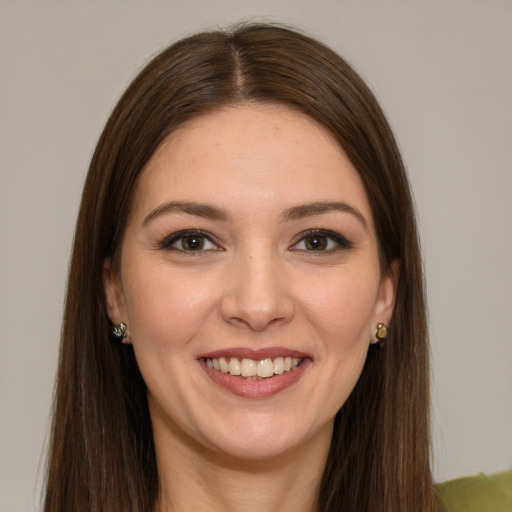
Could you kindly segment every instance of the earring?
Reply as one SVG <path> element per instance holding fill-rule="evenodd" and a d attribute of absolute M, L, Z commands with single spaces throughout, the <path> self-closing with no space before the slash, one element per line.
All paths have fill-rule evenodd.
<path fill-rule="evenodd" d="M 377 329 L 376 336 L 379 346 L 383 345 L 387 337 L 388 331 L 387 333 L 387 328 L 386 324 L 382 323 L 377 324 Z"/>
<path fill-rule="evenodd" d="M 127 336 L 127 327 L 126 323 L 122 322 L 117 325 L 112 326 L 112 334 L 116 339 L 117 341 L 122 342 Z"/>

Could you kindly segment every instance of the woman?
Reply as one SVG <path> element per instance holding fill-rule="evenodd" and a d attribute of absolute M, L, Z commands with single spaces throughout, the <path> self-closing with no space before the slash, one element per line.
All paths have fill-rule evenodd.
<path fill-rule="evenodd" d="M 434 510 L 434 497 L 429 463 L 427 338 L 421 264 L 411 195 L 396 143 L 375 98 L 350 66 L 325 46 L 295 31 L 274 26 L 247 25 L 230 32 L 203 33 L 178 42 L 154 58 L 129 87 L 112 113 L 94 154 L 82 198 L 69 277 L 45 505 L 47 511 L 289 510 L 332 511 Z"/>

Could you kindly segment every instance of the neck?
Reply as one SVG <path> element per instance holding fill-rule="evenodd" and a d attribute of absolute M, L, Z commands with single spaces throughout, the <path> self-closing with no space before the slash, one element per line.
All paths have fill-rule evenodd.
<path fill-rule="evenodd" d="M 193 441 L 182 442 L 167 438 L 165 443 L 161 435 L 166 433 L 155 431 L 155 442 L 159 475 L 159 497 L 156 512 L 190 512 L 200 510 L 208 511 L 241 512 L 256 510 L 260 512 L 278 512 L 284 509 L 296 512 L 316 512 L 318 495 L 329 448 L 333 425 L 327 425 L 323 431 L 317 434 L 300 446 L 270 459 L 260 460 L 249 460 L 226 456 L 200 446 L 196 446 Z"/>

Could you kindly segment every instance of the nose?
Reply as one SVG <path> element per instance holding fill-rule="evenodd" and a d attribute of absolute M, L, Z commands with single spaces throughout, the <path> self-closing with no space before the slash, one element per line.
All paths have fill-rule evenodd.
<path fill-rule="evenodd" d="M 221 305 L 221 315 L 226 322 L 258 332 L 263 331 L 271 325 L 289 322 L 294 315 L 294 308 L 286 281 L 286 276 L 278 259 L 270 254 L 266 253 L 258 255 L 253 254 L 242 256 L 233 262 L 228 279 L 228 284 Z"/>

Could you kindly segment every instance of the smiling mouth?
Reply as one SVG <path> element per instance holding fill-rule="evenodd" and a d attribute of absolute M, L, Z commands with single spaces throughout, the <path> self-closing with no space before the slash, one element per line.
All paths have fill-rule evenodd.
<path fill-rule="evenodd" d="M 241 377 L 250 380 L 257 380 L 268 379 L 281 374 L 295 370 L 300 367 L 304 359 L 298 358 L 287 357 L 265 358 L 260 360 L 256 360 L 245 358 L 230 357 L 208 358 L 205 357 L 204 360 L 208 367 L 222 373 Z"/>

